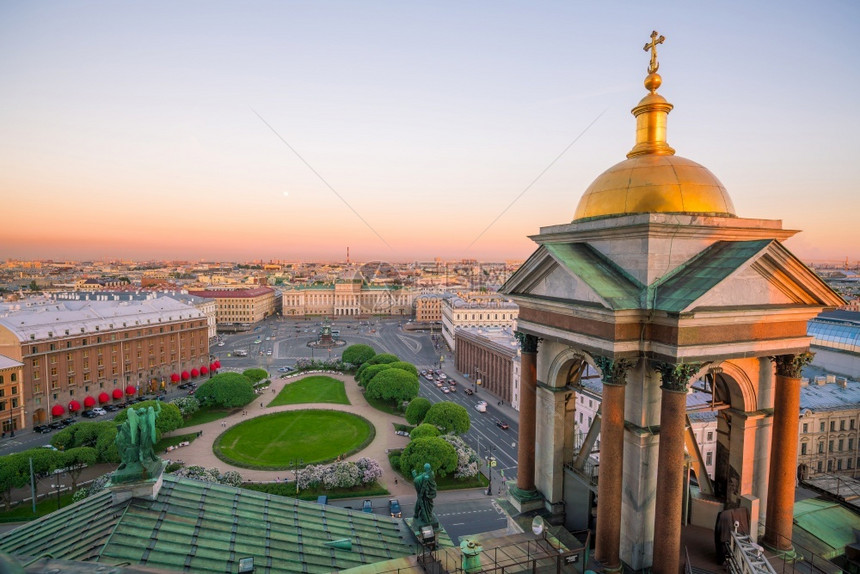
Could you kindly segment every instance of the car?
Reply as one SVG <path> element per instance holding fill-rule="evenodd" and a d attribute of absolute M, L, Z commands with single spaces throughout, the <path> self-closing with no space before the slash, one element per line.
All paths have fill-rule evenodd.
<path fill-rule="evenodd" d="M 406 431 L 402 430 L 396 430 L 395 433 L 396 435 L 401 436 L 409 437 L 410 435 L 410 433 Z"/>
<path fill-rule="evenodd" d="M 445 386 L 441 386 L 441 391 L 445 394 L 451 393 L 449 387 Z"/>
<path fill-rule="evenodd" d="M 437 381 L 436 383 L 436 387 L 438 388 L 442 388 L 443 387 L 443 383 L 441 381 Z"/>
<path fill-rule="evenodd" d="M 500 420 L 496 422 L 496 425 L 500 428 L 504 430 L 508 430 L 510 425 L 506 422 Z"/>
<path fill-rule="evenodd" d="M 47 425 L 36 425 L 33 427 L 33 431 L 39 433 L 45 434 L 46 433 L 50 433 L 53 429 L 49 428 L 51 427 Z"/>
<path fill-rule="evenodd" d="M 362 508 L 362 512 L 367 513 L 372 513 L 373 511 L 372 501 L 370 499 L 366 499 L 363 501 Z"/>
<path fill-rule="evenodd" d="M 388 504 L 389 509 L 389 513 L 392 518 L 402 518 L 402 512 L 400 504 L 397 499 L 389 499 Z"/>
<path fill-rule="evenodd" d="M 62 419 L 61 423 L 64 427 L 69 426 L 77 422 L 75 418 L 71 418 Z"/>
<path fill-rule="evenodd" d="M 178 386 L 179 389 L 183 389 L 184 390 L 190 388 L 191 383 L 190 382 L 186 382 L 179 385 Z"/>
<path fill-rule="evenodd" d="M 293 368 L 289 366 L 283 366 L 285 367 L 280 367 L 278 370 L 278 372 L 285 373 L 289 372 L 293 370 Z"/>
<path fill-rule="evenodd" d="M 272 350 L 267 350 L 266 353 L 267 356 L 271 356 L 272 354 Z"/>
<path fill-rule="evenodd" d="M 56 447 L 51 444 L 45 444 L 41 446 L 43 448 L 55 451 L 59 450 Z"/>
<path fill-rule="evenodd" d="M 96 407 L 91 410 L 98 416 L 106 415 L 107 411 L 103 408 L 99 407 Z"/>
<path fill-rule="evenodd" d="M 110 412 L 114 412 L 120 410 L 120 407 L 116 405 L 110 404 L 112 405 L 107 405 L 104 407 L 105 411 Z"/>
<path fill-rule="evenodd" d="M 98 414 L 91 410 L 85 410 L 81 415 L 82 417 L 87 418 L 95 418 L 99 416 Z"/>
<path fill-rule="evenodd" d="M 467 389 L 469 388 L 465 389 L 465 393 L 470 396 L 474 394 L 474 391 L 471 389 Z"/>
<path fill-rule="evenodd" d="M 216 346 L 222 347 L 226 344 L 224 342 L 220 342 L 216 344 L 218 345 Z"/>
<path fill-rule="evenodd" d="M 456 387 L 452 385 L 448 387 L 450 392 L 456 392 Z"/>
<path fill-rule="evenodd" d="M 50 423 L 49 424 L 50 429 L 54 430 L 58 430 L 63 428 L 65 426 L 61 420 L 57 420 Z"/>

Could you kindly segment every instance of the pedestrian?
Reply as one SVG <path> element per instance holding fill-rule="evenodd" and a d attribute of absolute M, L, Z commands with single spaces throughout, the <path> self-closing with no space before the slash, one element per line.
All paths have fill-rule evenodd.
<path fill-rule="evenodd" d="M 260 406 L 262 408 L 263 408 L 263 404 L 261 401 Z"/>
<path fill-rule="evenodd" d="M 394 483 L 396 485 L 398 484 L 398 480 L 395 476 Z"/>

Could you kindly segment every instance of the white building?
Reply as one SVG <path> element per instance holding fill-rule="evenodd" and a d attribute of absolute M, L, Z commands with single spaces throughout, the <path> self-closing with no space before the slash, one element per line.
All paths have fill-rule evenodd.
<path fill-rule="evenodd" d="M 444 339 L 450 349 L 456 350 L 455 334 L 456 330 L 462 328 L 506 328 L 515 331 L 518 312 L 517 305 L 497 293 L 470 293 L 448 296 L 443 300 L 442 313 L 442 331 Z"/>

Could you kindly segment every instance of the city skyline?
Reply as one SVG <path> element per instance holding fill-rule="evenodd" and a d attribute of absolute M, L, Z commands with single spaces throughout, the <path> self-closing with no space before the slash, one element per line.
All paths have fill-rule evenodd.
<path fill-rule="evenodd" d="M 860 7 L 832 0 L 825 7 L 789 1 L 774 8 L 732 2 L 706 8 L 663 2 L 596 6 L 547 1 L 527 7 L 494 4 L 282 3 L 179 5 L 163 2 L 132 5 L 110 3 L 6 3 L 0 10 L 0 69 L 7 87 L 0 95 L 0 185 L 6 217 L 0 229 L 0 259 L 344 260 L 347 245 L 355 261 L 433 259 L 518 260 L 531 254 L 539 227 L 569 222 L 588 183 L 623 158 L 633 144 L 635 121 L 629 111 L 643 95 L 648 56 L 641 50 L 653 28 L 668 38 L 659 48 L 663 95 L 676 107 L 669 117 L 668 140 L 678 153 L 707 167 L 725 184 L 740 217 L 782 219 L 784 227 L 803 231 L 786 245 L 803 260 L 860 260 L 860 230 L 853 222 L 858 174 L 851 137 L 860 127 L 852 96 L 860 85 L 859 42 L 853 29 Z"/>

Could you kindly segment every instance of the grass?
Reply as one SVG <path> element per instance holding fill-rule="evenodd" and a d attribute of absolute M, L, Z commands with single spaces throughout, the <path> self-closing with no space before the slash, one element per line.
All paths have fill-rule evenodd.
<path fill-rule="evenodd" d="M 292 404 L 319 403 L 350 404 L 342 381 L 326 376 L 310 376 L 289 384 L 285 386 L 269 406 L 278 406 Z"/>
<path fill-rule="evenodd" d="M 234 426 L 223 433 L 215 440 L 214 449 L 216 456 L 223 461 L 238 467 L 257 469 L 284 470 L 291 468 L 291 461 L 301 459 L 304 464 L 315 464 L 331 461 L 341 455 L 347 456 L 367 446 L 375 437 L 375 428 L 368 420 L 354 414 L 327 410 L 302 410 L 270 414 L 254 418 Z"/>
<path fill-rule="evenodd" d="M 57 500 L 56 495 L 43 498 L 41 502 L 37 502 L 35 515 L 32 511 L 32 503 L 28 501 L 11 508 L 9 512 L 0 512 L 0 523 L 13 522 L 22 522 L 29 521 L 53 512 L 57 510 Z M 73 493 L 68 492 L 60 494 L 60 501 L 61 507 L 66 507 L 72 503 Z"/>
<path fill-rule="evenodd" d="M 327 490 L 321 487 L 311 488 L 301 491 L 296 496 L 296 486 L 294 481 L 287 483 L 246 483 L 241 486 L 248 489 L 286 497 L 297 498 L 301 500 L 316 501 L 318 496 L 325 495 L 330 499 L 355 498 L 363 498 L 389 495 L 389 491 L 376 482 L 371 484 L 344 489 L 333 489 Z"/>
<path fill-rule="evenodd" d="M 233 411 L 233 409 L 227 409 L 219 407 L 201 407 L 199 410 L 186 420 L 184 422 L 180 428 L 190 427 L 210 422 L 224 418 L 230 415 Z"/>

